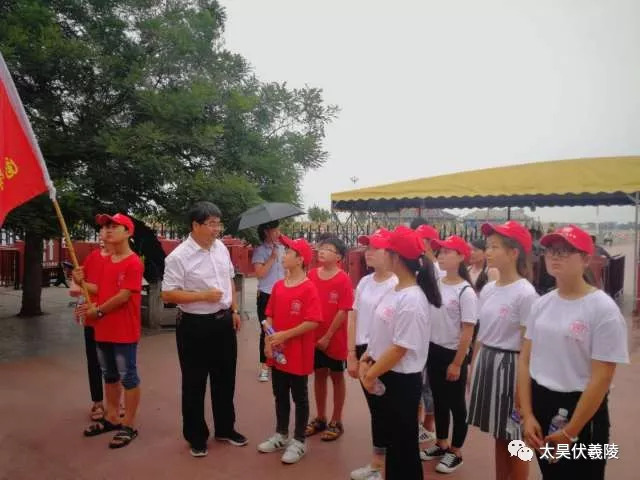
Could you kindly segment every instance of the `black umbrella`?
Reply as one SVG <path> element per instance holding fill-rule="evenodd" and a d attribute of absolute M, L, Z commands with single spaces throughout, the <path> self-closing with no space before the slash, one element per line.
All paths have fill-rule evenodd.
<path fill-rule="evenodd" d="M 303 214 L 306 212 L 295 206 L 287 203 L 269 202 L 253 207 L 241 214 L 238 229 L 241 230 L 278 220 Z"/>

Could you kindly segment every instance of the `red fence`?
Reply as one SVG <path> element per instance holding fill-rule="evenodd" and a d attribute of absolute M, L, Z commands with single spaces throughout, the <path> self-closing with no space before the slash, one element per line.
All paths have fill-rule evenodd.
<path fill-rule="evenodd" d="M 21 255 L 19 249 L 7 247 L 0 247 L 0 287 L 10 287 L 18 289 L 20 285 L 20 273 Z"/>
<path fill-rule="evenodd" d="M 623 294 L 625 262 L 625 256 L 617 256 L 610 258 L 595 256 L 589 266 L 596 285 L 615 298 Z M 20 288 L 23 275 L 24 242 L 20 241 L 9 247 L 0 247 L 0 287 Z M 222 240 L 229 250 L 232 262 L 237 272 L 249 277 L 256 274 L 251 261 L 253 248 L 243 240 L 225 236 Z M 45 272 L 44 284 L 48 285 L 49 278 L 54 278 L 61 261 L 70 261 L 68 250 L 65 246 L 61 247 L 59 240 L 45 241 L 43 256 L 43 265 Z M 369 272 L 364 260 L 364 247 L 350 248 L 341 266 L 348 274 L 355 288 L 360 279 Z M 534 258 L 533 283 L 540 294 L 554 288 L 555 280 L 547 274 L 542 257 Z M 94 242 L 76 241 L 74 246 L 78 260 L 81 264 L 86 256 L 99 245 Z M 158 238 L 166 255 L 180 244 L 181 240 Z M 315 248 L 311 268 L 317 266 L 317 252 Z M 637 291 L 640 297 L 640 284 Z"/>

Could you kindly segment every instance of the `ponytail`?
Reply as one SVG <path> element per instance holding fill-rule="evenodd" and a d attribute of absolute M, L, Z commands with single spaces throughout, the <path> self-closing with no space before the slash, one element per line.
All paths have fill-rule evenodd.
<path fill-rule="evenodd" d="M 434 266 L 432 261 L 425 256 L 420 257 L 414 260 L 410 260 L 398 255 L 399 259 L 403 262 L 407 269 L 417 274 L 416 281 L 424 293 L 429 303 L 437 308 L 442 307 L 442 301 Z"/>
<path fill-rule="evenodd" d="M 518 252 L 518 254 L 516 266 L 517 272 L 521 277 L 526 279 L 531 282 L 533 277 L 532 272 L 532 261 L 531 256 L 526 253 L 522 245 L 516 241 L 512 239 L 507 237 L 501 236 L 504 245 L 508 248 L 516 249 Z"/>
<path fill-rule="evenodd" d="M 464 262 L 460 262 L 458 270 L 458 275 L 464 280 L 475 290 L 475 287 L 472 281 L 467 267 Z"/>
<path fill-rule="evenodd" d="M 480 273 L 477 278 L 476 282 L 474 286 L 476 293 L 479 293 L 488 282 L 489 281 L 488 272 L 487 262 L 485 259 L 482 271 Z"/>

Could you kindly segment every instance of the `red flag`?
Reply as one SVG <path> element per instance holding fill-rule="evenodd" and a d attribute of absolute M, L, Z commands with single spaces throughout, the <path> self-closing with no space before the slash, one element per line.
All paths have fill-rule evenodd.
<path fill-rule="evenodd" d="M 36 139 L 22 104 L 3 58 L 0 53 L 0 227 L 9 212 L 13 209 L 34 197 L 49 190 L 51 199 L 55 199 L 55 189 L 52 183 Z"/>

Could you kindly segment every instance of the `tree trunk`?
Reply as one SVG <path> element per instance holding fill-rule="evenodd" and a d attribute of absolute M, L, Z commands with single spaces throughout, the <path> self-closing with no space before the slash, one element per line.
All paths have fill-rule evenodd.
<path fill-rule="evenodd" d="M 148 301 L 148 312 L 147 327 L 154 328 L 161 328 L 162 316 L 164 309 L 164 304 L 161 297 L 161 282 L 155 282 L 149 284 L 147 299 Z"/>
<path fill-rule="evenodd" d="M 41 304 L 42 278 L 43 239 L 41 235 L 31 232 L 26 232 L 25 238 L 24 255 L 24 272 L 23 285 L 22 306 L 18 316 L 23 317 L 29 317 L 42 315 Z"/>

